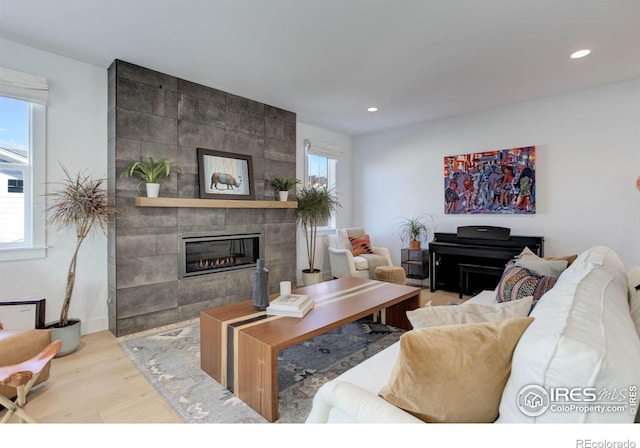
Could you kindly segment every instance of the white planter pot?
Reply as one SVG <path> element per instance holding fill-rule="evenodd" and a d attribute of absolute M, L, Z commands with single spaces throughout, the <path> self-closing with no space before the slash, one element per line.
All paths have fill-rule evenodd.
<path fill-rule="evenodd" d="M 279 191 L 279 200 L 282 201 L 287 201 L 288 199 L 288 191 Z"/>
<path fill-rule="evenodd" d="M 319 283 L 322 281 L 322 273 L 319 269 L 313 272 L 308 272 L 308 269 L 302 271 L 302 278 L 304 286 L 308 286 Z"/>
<path fill-rule="evenodd" d="M 146 183 L 147 195 L 147 197 L 158 197 L 159 194 L 160 184 L 156 183 Z"/>
<path fill-rule="evenodd" d="M 56 356 L 56 358 L 68 355 L 76 350 L 80 344 L 81 334 L 81 321 L 78 319 L 69 319 L 67 327 L 57 327 L 57 322 L 53 322 L 46 325 L 45 327 L 51 334 L 51 340 L 61 340 L 62 344 L 61 349 Z"/>

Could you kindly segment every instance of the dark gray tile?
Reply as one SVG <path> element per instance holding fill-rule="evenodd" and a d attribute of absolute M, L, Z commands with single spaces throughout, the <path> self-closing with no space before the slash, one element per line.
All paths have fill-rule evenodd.
<path fill-rule="evenodd" d="M 267 138 L 265 141 L 265 159 L 276 161 L 292 163 L 295 164 L 296 160 L 296 149 L 294 141 L 286 141 Z"/>
<path fill-rule="evenodd" d="M 180 146 L 177 151 L 178 159 L 178 164 L 181 174 L 198 174 L 198 169 L 197 148 L 191 147 Z"/>
<path fill-rule="evenodd" d="M 224 128 L 226 121 L 226 113 L 225 106 L 206 101 L 195 97 L 182 94 L 178 103 L 178 116 L 180 120 L 186 120 L 191 122 L 204 124 Z"/>
<path fill-rule="evenodd" d="M 178 283 L 179 306 L 195 303 L 216 300 L 223 301 L 225 294 L 225 277 L 220 274 L 211 274 L 181 279 Z"/>
<path fill-rule="evenodd" d="M 265 246 L 268 245 L 281 244 L 293 241 L 295 241 L 296 229 L 295 223 L 282 223 L 280 224 L 265 224 Z"/>
<path fill-rule="evenodd" d="M 226 209 L 226 225 L 232 228 L 236 226 L 249 223 L 254 224 L 264 224 L 264 209 Z"/>
<path fill-rule="evenodd" d="M 254 114 L 247 111 L 235 108 L 227 108 L 226 113 L 226 129 L 228 130 L 241 132 L 260 137 L 264 137 L 264 116 L 262 115 Z"/>
<path fill-rule="evenodd" d="M 295 223 L 296 221 L 295 209 L 265 209 L 265 223 L 272 224 L 291 223 Z M 290 195 L 291 198 L 291 192 Z"/>
<path fill-rule="evenodd" d="M 137 227 L 175 227 L 178 225 L 177 216 L 177 209 L 173 208 L 139 207 L 131 206 L 125 209 L 125 215 L 118 220 L 118 228 Z M 116 201 L 117 205 L 127 203 L 133 203 L 133 198 L 122 198 L 119 196 Z"/>
<path fill-rule="evenodd" d="M 265 159 L 264 166 L 264 179 L 269 179 L 275 176 L 290 178 L 296 178 L 296 166 L 295 162 L 279 161 L 275 160 Z"/>
<path fill-rule="evenodd" d="M 282 109 L 273 106 L 265 105 L 265 117 L 268 118 L 280 120 L 295 123 L 296 121 L 296 114 L 292 112 Z"/>
<path fill-rule="evenodd" d="M 183 235 L 193 236 L 200 235 L 208 235 L 216 233 L 225 232 L 227 226 L 205 225 L 192 225 L 186 222 L 180 224 L 178 228 L 179 233 Z"/>
<path fill-rule="evenodd" d="M 225 226 L 225 209 L 209 208 L 178 208 L 178 220 L 180 224 L 186 224 L 190 226 Z"/>
<path fill-rule="evenodd" d="M 127 318 L 165 310 L 175 308 L 178 303 L 178 283 L 177 280 L 157 284 L 118 289 L 118 295 L 117 312 L 119 318 Z"/>
<path fill-rule="evenodd" d="M 208 149 L 217 150 L 223 149 L 225 142 L 225 130 L 221 128 L 198 123 L 194 123 L 186 120 L 179 120 L 178 125 L 178 145 L 183 146 L 200 147 Z"/>
<path fill-rule="evenodd" d="M 138 235 L 136 236 L 120 236 L 117 241 L 116 248 L 119 259 L 139 256 L 156 255 L 156 235 Z"/>
<path fill-rule="evenodd" d="M 174 91 L 168 90 L 160 87 L 133 81 L 125 78 L 118 78 L 116 85 L 117 95 L 117 99 L 116 106 L 127 109 L 173 118 L 177 118 L 178 114 L 178 94 Z"/>
<path fill-rule="evenodd" d="M 155 240 L 156 246 L 155 251 L 159 254 L 180 254 L 180 245 L 178 235 L 176 231 L 171 233 L 163 234 L 159 234 L 155 236 Z"/>
<path fill-rule="evenodd" d="M 124 61 L 118 60 L 116 62 L 117 78 L 124 78 L 143 83 L 156 87 L 160 87 L 168 90 L 177 91 L 178 79 L 170 75 L 165 74 L 136 65 Z"/>
<path fill-rule="evenodd" d="M 273 139 L 286 141 L 295 143 L 296 137 L 296 123 L 275 118 L 270 116 L 265 116 L 265 138 L 269 138 Z"/>
<path fill-rule="evenodd" d="M 116 137 L 116 109 L 111 107 L 108 111 L 107 118 L 107 130 L 108 132 L 107 137 L 109 140 L 117 138 Z"/>
<path fill-rule="evenodd" d="M 152 142 L 165 143 L 171 145 L 176 145 L 177 137 L 177 122 L 175 118 L 169 118 L 142 112 L 133 111 L 121 108 L 116 108 L 116 132 L 118 138 L 128 138 Z"/>
<path fill-rule="evenodd" d="M 252 100 L 228 93 L 226 94 L 227 100 L 227 106 L 236 109 L 245 110 L 253 114 L 256 114 L 263 117 L 265 112 L 265 104 Z"/>
<path fill-rule="evenodd" d="M 180 321 L 188 320 L 194 318 L 198 318 L 201 311 L 220 306 L 225 304 L 224 298 L 217 298 L 219 299 L 207 300 L 205 301 L 181 305 L 178 308 L 178 317 Z"/>
<path fill-rule="evenodd" d="M 226 290 L 225 299 L 226 304 L 238 302 L 251 299 L 252 295 L 252 290 L 251 281 L 253 269 L 245 269 L 243 270 L 233 271 L 224 274 L 225 278 L 225 282 L 224 282 Z"/>
<path fill-rule="evenodd" d="M 177 307 L 175 308 L 122 319 L 118 318 L 116 322 L 116 331 L 115 335 L 118 337 L 125 336 L 130 334 L 148 330 L 179 322 L 179 317 Z"/>
<path fill-rule="evenodd" d="M 264 140 L 263 138 L 236 131 L 227 131 L 225 136 L 224 149 L 229 152 L 252 156 L 252 158 L 264 158 Z"/>
<path fill-rule="evenodd" d="M 146 256 L 124 258 L 118 257 L 116 269 L 117 281 L 117 288 L 119 289 L 137 286 L 156 284 L 174 280 L 178 280 L 178 256 L 174 254 Z"/>
<path fill-rule="evenodd" d="M 131 160 L 139 160 L 141 156 L 141 140 L 128 139 L 119 137 L 115 139 L 116 145 L 115 151 L 116 149 L 117 166 L 122 167 L 126 166 Z"/>
<path fill-rule="evenodd" d="M 226 105 L 226 96 L 225 92 L 209 87 L 182 79 L 178 79 L 178 91 L 180 94 L 184 94 L 204 100 L 208 102 L 222 105 Z"/>
<path fill-rule="evenodd" d="M 272 266 L 289 263 L 293 260 L 295 262 L 297 255 L 295 238 L 293 241 L 277 243 L 275 244 L 265 244 L 264 255 L 263 257 L 267 266 Z"/>
<path fill-rule="evenodd" d="M 199 191 L 198 174 L 178 174 L 178 188 L 177 197 L 182 198 L 199 198 Z"/>

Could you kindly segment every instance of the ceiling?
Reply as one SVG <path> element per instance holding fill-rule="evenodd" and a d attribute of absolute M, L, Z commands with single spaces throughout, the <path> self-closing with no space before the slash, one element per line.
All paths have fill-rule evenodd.
<path fill-rule="evenodd" d="M 640 76 L 640 0 L 54 0 L 0 0 L 0 37 L 106 68 L 116 58 L 295 112 L 300 122 L 353 136 L 535 99 Z M 593 50 L 591 56 L 573 61 L 568 54 L 583 47 Z M 378 113 L 366 112 L 368 106 L 378 106 Z"/>

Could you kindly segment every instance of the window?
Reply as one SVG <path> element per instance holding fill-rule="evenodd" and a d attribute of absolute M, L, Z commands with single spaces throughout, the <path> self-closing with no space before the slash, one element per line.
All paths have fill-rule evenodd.
<path fill-rule="evenodd" d="M 24 191 L 24 183 L 23 179 L 14 178 L 12 179 L 8 179 L 8 185 L 7 192 L 10 193 L 23 193 Z M 15 172 L 16 174 L 20 174 L 20 172 Z"/>
<path fill-rule="evenodd" d="M 0 261 L 40 257 L 44 256 L 44 200 L 44 154 L 47 83 L 44 78 L 0 68 Z"/>
<path fill-rule="evenodd" d="M 336 192 L 337 166 L 337 156 L 341 154 L 337 147 L 328 145 L 315 143 L 305 140 L 305 156 L 306 160 L 305 173 L 305 186 L 312 186 L 320 188 L 325 187 L 331 191 Z M 336 217 L 334 215 L 326 222 L 320 224 L 318 230 L 332 230 L 336 228 Z"/>

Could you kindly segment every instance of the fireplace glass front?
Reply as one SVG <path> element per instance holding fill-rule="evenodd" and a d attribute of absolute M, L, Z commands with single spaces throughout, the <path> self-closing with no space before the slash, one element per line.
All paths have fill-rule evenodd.
<path fill-rule="evenodd" d="M 260 234 L 240 234 L 238 235 L 208 236 L 186 237 L 182 238 L 181 252 L 182 256 L 181 278 L 209 274 L 233 270 L 255 267 L 257 260 L 260 256 Z"/>

